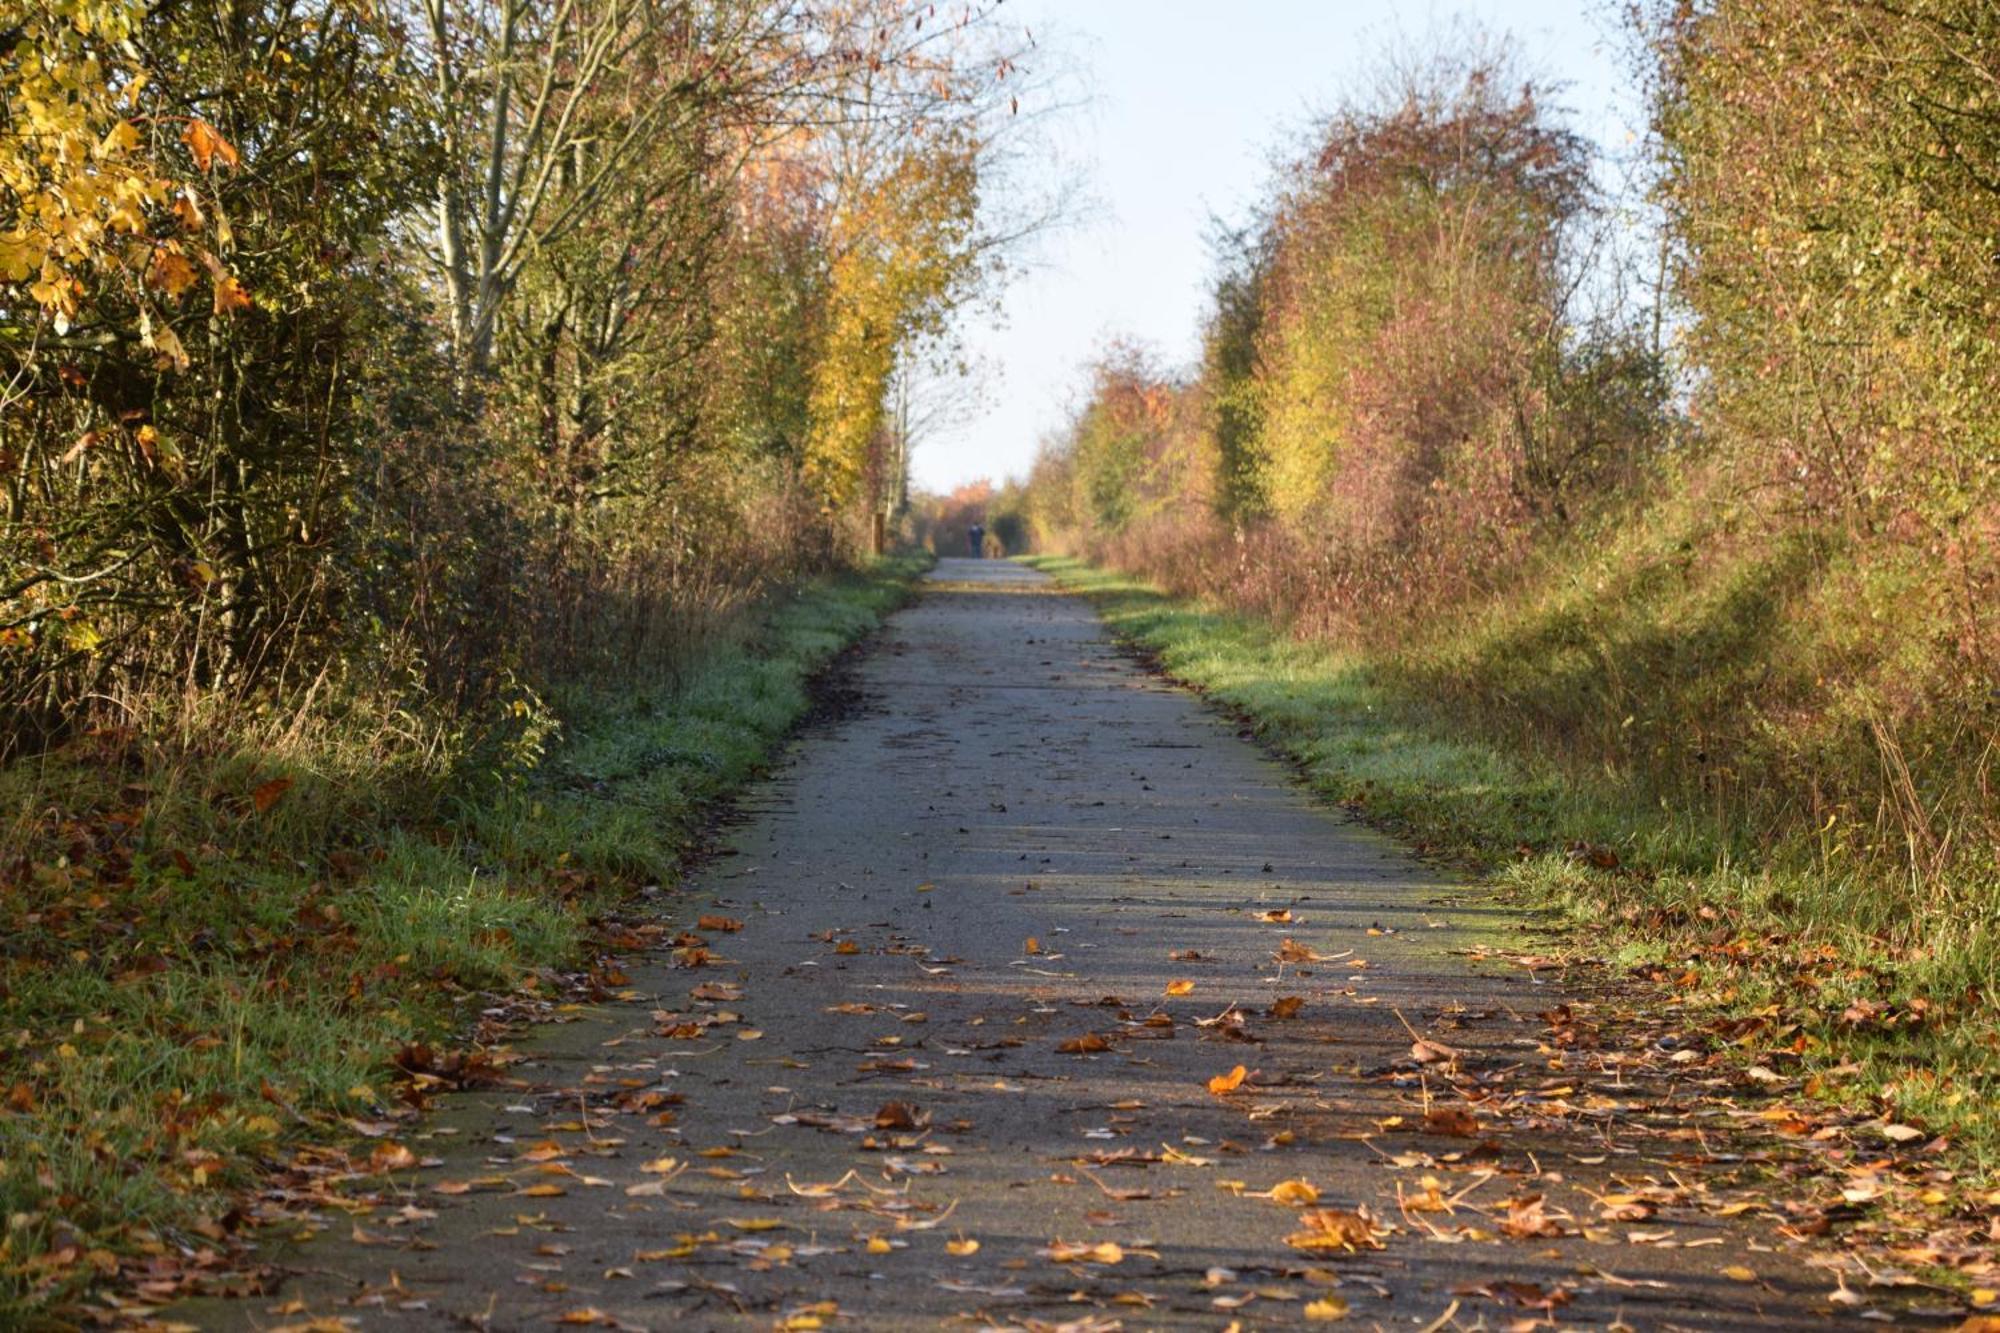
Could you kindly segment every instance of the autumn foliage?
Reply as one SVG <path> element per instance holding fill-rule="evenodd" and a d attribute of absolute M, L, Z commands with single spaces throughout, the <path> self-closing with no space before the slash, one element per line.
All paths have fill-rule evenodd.
<path fill-rule="evenodd" d="M 1877 945 L 1937 963 L 1943 985 L 1973 984 L 1993 943 L 1946 903 L 1993 902 L 2000 582 L 2000 478 L 1992 448 L 1995 191 L 1979 166 L 1999 143 L 1991 110 L 2000 32 L 1981 6 L 1729 3 L 1658 6 L 1634 20 L 1655 116 L 1648 197 L 1613 208 L 1587 145 L 1499 48 L 1394 63 L 1380 87 L 1318 122 L 1241 233 L 1223 235 L 1199 365 L 1176 370 L 1122 346 L 1104 354 L 1067 432 L 1037 460 L 1024 507 L 1041 547 L 1085 554 L 1342 645 L 1429 714 L 1716 828 L 1734 856 L 1808 876 L 1815 894 L 1776 894 L 1794 927 L 1866 931 Z"/>
<path fill-rule="evenodd" d="M 885 389 L 898 367 L 947 339 L 947 316 L 990 272 L 979 192 L 1012 50 L 978 8 L 945 19 L 896 0 L 801 6 L 751 3 L 443 4 L 414 9 L 338 3 L 318 11 L 36 0 L 9 31 L 0 148 L 0 707 L 0 752 L 36 749 L 106 717 L 122 724 L 198 696 L 282 701 L 319 679 L 322 697 L 413 673 L 430 708 L 509 711 L 522 694 L 608 669 L 668 670 L 685 661 L 714 623 L 769 584 L 857 552 L 900 481 L 878 468 Z"/>

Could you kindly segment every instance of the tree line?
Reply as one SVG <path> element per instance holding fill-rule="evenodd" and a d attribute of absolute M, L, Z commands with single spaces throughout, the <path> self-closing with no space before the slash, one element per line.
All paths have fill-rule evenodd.
<path fill-rule="evenodd" d="M 1974 1 L 1659 0 L 1630 14 L 1632 69 L 1651 111 L 1632 194 L 1504 44 L 1462 34 L 1435 53 L 1384 60 L 1375 87 L 1315 122 L 1243 226 L 1222 229 L 1198 365 L 1167 367 L 1138 343 L 1112 346 L 1094 366 L 1084 403 L 998 507 L 1030 527 L 1039 546 L 1081 552 L 1347 646 L 1456 721 L 1633 784 L 1681 810 L 1717 813 L 1749 841 L 1874 886 L 1867 926 L 1908 942 L 1944 918 L 1957 928 L 1991 911 L 2000 766 L 2000 367 L 1990 329 L 2000 302 L 2000 11 Z"/>
<path fill-rule="evenodd" d="M 883 413 L 889 383 L 949 343 L 949 314 L 988 283 L 1007 232 L 990 199 L 1031 42 L 983 5 L 938 7 L 907 0 L 23 0 L 0 25 L 0 753 L 41 747 L 87 728 L 143 729 L 194 697 L 237 701 L 370 692 L 399 707 L 508 710 L 552 681 L 670 668 L 760 588 L 869 546 L 903 479 Z"/>

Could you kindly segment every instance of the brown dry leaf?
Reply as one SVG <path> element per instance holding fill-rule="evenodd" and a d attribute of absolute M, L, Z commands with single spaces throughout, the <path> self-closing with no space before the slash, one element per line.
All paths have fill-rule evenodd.
<path fill-rule="evenodd" d="M 1366 1213 L 1339 1209 L 1311 1209 L 1300 1214 L 1300 1221 L 1305 1229 L 1287 1236 L 1286 1243 L 1295 1249 L 1352 1251 L 1384 1248 L 1379 1237 L 1387 1231 L 1380 1227 Z"/>
<path fill-rule="evenodd" d="M 1239 1064 L 1226 1074 L 1214 1076 L 1209 1079 L 1207 1085 L 1209 1091 L 1218 1096 L 1228 1094 L 1236 1090 L 1244 1081 L 1248 1073 L 1247 1068 L 1243 1065 Z"/>
<path fill-rule="evenodd" d="M 1562 1236 L 1566 1232 L 1559 1221 L 1546 1212 L 1543 1195 L 1531 1195 L 1509 1199 L 1506 1203 L 1507 1214 L 1500 1220 L 1501 1231 L 1517 1239 L 1527 1239 Z"/>
<path fill-rule="evenodd" d="M 851 939 L 843 939 L 836 944 L 834 952 L 841 955 L 853 955 L 859 953 L 859 945 Z"/>
<path fill-rule="evenodd" d="M 1041 947 L 1036 937 L 1031 936 L 1026 939 L 1023 950 L 1024 954 L 1032 956 L 1042 953 Z"/>
<path fill-rule="evenodd" d="M 1203 959 L 1203 955 L 1198 950 L 1192 949 L 1171 950 L 1169 956 L 1170 960 L 1183 962 L 1192 961 L 1199 961 Z"/>
<path fill-rule="evenodd" d="M 1426 1133 L 1458 1137 L 1475 1137 L 1480 1131 L 1479 1121 L 1474 1113 L 1466 1107 L 1458 1105 L 1440 1105 L 1431 1107 L 1424 1115 L 1423 1128 Z"/>
<path fill-rule="evenodd" d="M 699 929 L 728 933 L 736 932 L 743 929 L 744 923 L 740 920 L 723 915 L 701 915 L 696 923 Z"/>
<path fill-rule="evenodd" d="M 1287 909 L 1270 909 L 1257 913 L 1257 919 L 1266 923 L 1283 924 L 1292 923 L 1295 919 L 1291 910 Z"/>
<path fill-rule="evenodd" d="M 1300 1011 L 1305 1001 L 1302 996 L 1279 996 L 1272 1004 L 1268 1012 L 1271 1019 L 1278 1020 L 1290 1019 Z"/>
<path fill-rule="evenodd" d="M 724 1002 L 740 1000 L 743 994 L 742 987 L 734 983 L 720 982 L 704 982 L 694 987 L 690 992 L 691 998 L 699 1001 Z"/>
<path fill-rule="evenodd" d="M 877 1128 L 888 1130 L 916 1130 L 928 1127 L 931 1115 L 913 1104 L 901 1101 L 889 1101 L 877 1110 L 874 1122 Z"/>
<path fill-rule="evenodd" d="M 1305 963 L 1322 961 L 1322 957 L 1313 950 L 1290 937 L 1286 937 L 1273 953 L 1274 960 L 1281 963 Z"/>
<path fill-rule="evenodd" d="M 1057 1049 L 1060 1053 L 1076 1054 L 1101 1053 L 1112 1049 L 1110 1042 L 1098 1033 L 1086 1033 L 1081 1036 L 1060 1042 Z"/>
<path fill-rule="evenodd" d="M 289 777 L 279 777 L 267 781 L 254 788 L 250 794 L 254 809 L 260 814 L 267 812 L 294 786 L 294 780 Z"/>
<path fill-rule="evenodd" d="M 537 1198 L 550 1197 L 559 1197 L 566 1194 L 566 1190 L 563 1186 L 551 1183 L 541 1183 L 525 1187 L 515 1192 L 517 1196 Z"/>

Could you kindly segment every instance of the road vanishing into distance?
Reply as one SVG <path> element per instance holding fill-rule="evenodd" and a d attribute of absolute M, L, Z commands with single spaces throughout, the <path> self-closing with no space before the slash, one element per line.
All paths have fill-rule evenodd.
<path fill-rule="evenodd" d="M 1749 1328 L 1819 1325 L 1833 1281 L 1793 1253 L 1731 1158 L 1727 1111 L 1650 1063 L 1563 1038 L 1589 995 L 1571 995 L 1492 894 L 1313 797 L 1236 725 L 1121 651 L 1086 604 L 1013 563 L 949 559 L 828 686 L 834 701 L 746 798 L 683 890 L 656 899 L 681 940 L 625 964 L 624 993 L 529 1034 L 507 1085 L 457 1094 L 395 1136 L 420 1163 L 392 1173 L 370 1209 L 330 1213 L 319 1237 L 268 1254 L 290 1276 L 277 1294 L 186 1307 L 176 1316 L 202 1328 L 533 1329 L 1273 1328 L 1325 1322 L 1407 1329 L 1539 1326 Z"/>

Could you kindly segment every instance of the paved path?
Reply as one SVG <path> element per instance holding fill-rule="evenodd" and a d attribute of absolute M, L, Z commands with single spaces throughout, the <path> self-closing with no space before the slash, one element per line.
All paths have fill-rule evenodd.
<path fill-rule="evenodd" d="M 562 1317 L 642 1328 L 935 1327 L 1205 1328 L 1290 1326 L 1346 1306 L 1350 1323 L 1401 1328 L 1499 1326 L 1552 1313 L 1565 1326 L 1803 1326 L 1829 1283 L 1770 1246 L 1777 1231 L 1701 1196 L 1685 1128 L 1621 1100 L 1630 1091 L 1551 1064 L 1541 1011 L 1558 999 L 1517 967 L 1471 965 L 1463 951 L 1505 929 L 1480 897 L 1339 812 L 1318 807 L 1233 725 L 1123 657 L 1084 604 L 1016 565 L 949 559 L 855 669 L 856 708 L 802 737 L 674 911 L 678 925 L 710 912 L 744 921 L 740 933 L 703 929 L 710 965 L 633 967 L 642 1003 L 610 1006 L 535 1036 L 522 1075 L 539 1090 L 463 1095 L 403 1141 L 439 1166 L 402 1173 L 382 1205 L 277 1258 L 303 1273 L 283 1295 L 191 1310 L 201 1327 L 264 1327 L 337 1314 L 368 1328 L 551 1329 Z M 1207 1084 L 1241 1064 L 1249 1075 L 1224 1095 Z M 1415 1058 L 1411 1028 L 1451 1051 Z M 1281 996 L 1303 1000 L 1293 1017 L 1271 1016 Z"/>

